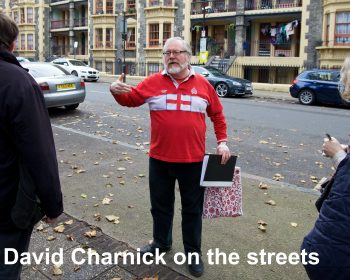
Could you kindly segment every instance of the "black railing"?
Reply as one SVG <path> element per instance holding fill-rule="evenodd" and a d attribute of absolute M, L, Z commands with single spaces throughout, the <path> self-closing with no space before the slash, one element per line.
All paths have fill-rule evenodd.
<path fill-rule="evenodd" d="M 236 11 L 236 1 L 234 0 L 218 0 L 214 1 L 193 1 L 191 4 L 191 14 L 203 14 L 205 8 L 205 13 L 216 13 L 229 12 Z"/>
<path fill-rule="evenodd" d="M 84 27 L 88 25 L 88 18 L 76 18 L 78 19 L 74 19 L 74 27 Z"/>
<path fill-rule="evenodd" d="M 255 1 L 250 0 L 246 0 L 245 3 L 245 10 L 252 10 L 271 9 L 291 8 L 294 7 L 301 7 L 302 5 L 302 1 L 300 0 L 279 1 L 267 0 L 253 0 Z"/>

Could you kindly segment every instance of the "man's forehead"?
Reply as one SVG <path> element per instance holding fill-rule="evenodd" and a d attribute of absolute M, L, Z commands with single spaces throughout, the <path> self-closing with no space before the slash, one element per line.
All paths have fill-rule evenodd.
<path fill-rule="evenodd" d="M 183 44 L 179 41 L 173 41 L 169 43 L 167 47 L 168 51 L 170 49 L 178 49 L 183 47 Z"/>

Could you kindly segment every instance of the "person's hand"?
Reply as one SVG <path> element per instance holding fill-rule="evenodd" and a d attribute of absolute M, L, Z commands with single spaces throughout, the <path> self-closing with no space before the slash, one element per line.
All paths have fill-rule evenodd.
<path fill-rule="evenodd" d="M 221 162 L 221 164 L 226 164 L 227 160 L 228 161 L 230 157 L 230 151 L 228 147 L 225 142 L 221 142 L 217 147 L 217 154 L 222 155 Z"/>
<path fill-rule="evenodd" d="M 122 73 L 118 79 L 110 85 L 110 91 L 112 95 L 117 94 L 122 94 L 127 93 L 131 91 L 131 86 L 123 82 L 124 73 Z"/>
<path fill-rule="evenodd" d="M 328 138 L 324 138 L 324 142 L 322 147 L 323 152 L 327 157 L 331 157 L 333 158 L 336 153 L 343 150 L 343 148 L 342 146 L 336 138 L 332 137 L 330 141 Z"/>

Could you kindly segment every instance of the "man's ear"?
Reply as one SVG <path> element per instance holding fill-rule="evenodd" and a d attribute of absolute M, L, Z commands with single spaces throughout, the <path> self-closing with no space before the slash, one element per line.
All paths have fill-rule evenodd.
<path fill-rule="evenodd" d="M 15 41 L 13 41 L 9 46 L 8 50 L 11 52 L 13 52 L 15 48 Z"/>

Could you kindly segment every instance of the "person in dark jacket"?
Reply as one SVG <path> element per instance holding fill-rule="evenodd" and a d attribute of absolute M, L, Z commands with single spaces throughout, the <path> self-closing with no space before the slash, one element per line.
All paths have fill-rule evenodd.
<path fill-rule="evenodd" d="M 350 279 L 350 164 L 349 145 L 342 145 L 336 138 L 329 136 L 324 139 L 324 143 L 322 149 L 325 156 L 332 158 L 336 171 L 331 189 L 327 198 L 323 201 L 318 219 L 317 219 L 314 227 L 308 235 L 304 238 L 301 249 L 310 254 L 313 252 L 318 254 L 319 263 L 312 265 L 305 265 L 306 272 L 311 280 L 327 280 L 331 279 L 338 280 L 346 280 Z M 350 56 L 344 62 L 340 74 L 340 95 L 345 103 L 349 103 L 350 73 Z"/>
<path fill-rule="evenodd" d="M 36 194 L 41 201 L 44 214 L 47 222 L 53 222 L 63 212 L 63 206 L 56 154 L 51 126 L 43 95 L 37 83 L 19 63 L 12 53 L 19 32 L 15 22 L 7 16 L 0 12 L 0 133 L 0 280 L 20 279 L 21 266 L 19 260 L 14 264 L 5 263 L 5 248 L 11 248 L 17 250 L 19 257 L 22 252 L 27 252 L 32 231 L 32 227 L 24 230 L 16 227 L 11 217 L 11 210 L 14 204 L 19 183 L 19 158 L 27 170 L 35 185 L 37 190 Z M 10 262 L 13 255 L 8 255 Z"/>

